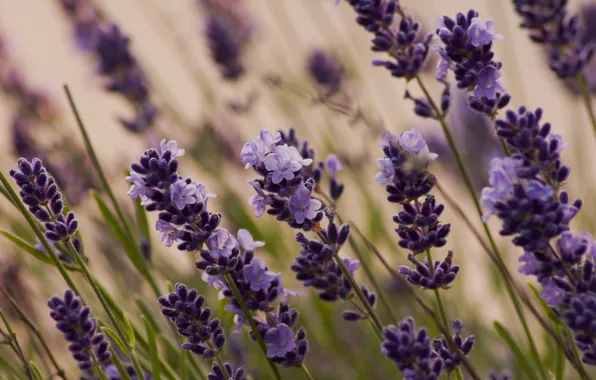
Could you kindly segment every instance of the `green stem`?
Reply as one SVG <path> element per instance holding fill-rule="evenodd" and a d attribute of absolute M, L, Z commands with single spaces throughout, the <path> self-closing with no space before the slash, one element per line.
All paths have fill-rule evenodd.
<path fill-rule="evenodd" d="M 28 361 L 19 343 L 16 335 L 10 324 L 1 309 L 0 311 L 0 318 L 3 322 L 7 330 L 8 340 L 8 344 L 19 358 L 23 364 L 23 368 L 27 376 L 30 380 L 34 380 L 34 378 Z"/>
<path fill-rule="evenodd" d="M 129 341 L 121 326 L 116 319 L 112 311 L 104 297 L 101 290 L 89 271 L 85 263 L 76 249 L 69 239 L 65 243 L 69 250 L 72 257 L 76 260 L 82 271 L 83 275 L 87 281 L 92 287 L 95 293 L 117 333 L 119 338 L 125 344 L 126 353 L 131 360 L 138 377 L 141 380 L 146 380 L 140 364 L 133 347 L 130 347 Z M 54 218 L 53 214 L 49 214 Z"/>
<path fill-rule="evenodd" d="M 188 378 L 188 366 L 187 361 L 188 353 L 186 350 L 182 350 L 181 353 L 181 376 L 182 380 L 187 380 Z"/>
<path fill-rule="evenodd" d="M 482 209 L 466 168 L 463 163 L 461 156 L 455 144 L 454 140 L 443 115 L 434 100 L 429 93 L 421 79 L 417 75 L 416 80 L 418 84 L 434 111 L 438 115 L 438 120 L 441 126 L 451 151 L 455 158 L 457 166 L 476 209 L 478 215 L 481 219 L 483 215 Z M 529 328 L 519 300 L 506 276 L 505 279 L 505 285 L 507 293 L 513 304 L 516 313 L 521 323 L 529 344 L 531 356 L 538 368 L 542 378 L 547 380 L 548 378 Z M 492 249 L 498 261 L 504 266 L 505 264 L 487 224 L 483 222 L 483 227 Z"/>
<path fill-rule="evenodd" d="M 334 251 L 333 256 L 341 271 L 344 276 L 348 281 L 362 304 L 362 305 L 366 310 L 369 318 L 370 318 L 373 329 L 379 338 L 379 339 L 383 340 L 382 330 L 383 328 L 382 322 L 364 295 L 361 289 L 358 285 L 352 274 L 347 267 L 339 255 L 337 247 Z"/>
<path fill-rule="evenodd" d="M 118 370 L 119 374 L 122 376 L 122 380 L 132 380 L 126 369 L 123 365 L 115 350 L 113 348 L 112 351 L 112 361 Z"/>
<path fill-rule="evenodd" d="M 100 164 L 83 122 L 67 84 L 63 86 L 70 106 L 75 117 L 86 146 L 89 156 L 100 178 L 100 181 L 111 202 L 122 225 L 125 233 L 130 240 L 134 242 L 134 236 L 123 213 L 122 209 L 112 191 L 106 176 Z M 156 296 L 160 296 L 159 288 L 149 269 L 145 260 L 139 260 L 141 267 L 140 269 L 143 276 L 148 282 Z M 135 249 L 139 255 L 141 254 L 139 244 L 134 244 Z"/>
<path fill-rule="evenodd" d="M 309 371 L 305 364 L 302 364 L 300 367 L 300 369 L 303 373 L 306 379 L 310 380 L 314 380 L 314 378 Z"/>
<path fill-rule="evenodd" d="M 262 336 L 258 330 L 257 325 L 250 311 L 246 305 L 242 296 L 238 288 L 230 274 L 227 272 L 224 276 L 245 316 L 248 321 L 254 335 L 260 347 L 268 362 L 270 367 L 274 374 L 277 380 L 282 380 L 282 378 L 278 368 L 275 364 L 267 355 L 267 348 Z"/>
<path fill-rule="evenodd" d="M 60 367 L 55 358 L 51 350 L 37 328 L 20 307 L 16 301 L 6 290 L 3 286 L 0 286 L 0 291 L 9 302 L 12 306 L 17 312 L 23 321 L 29 328 L 38 339 L 53 365 L 55 367 L 57 376 L 63 378 L 61 379 L 67 380 L 64 370 Z"/>
<path fill-rule="evenodd" d="M 589 117 L 594 132 L 596 135 L 596 118 L 594 110 L 592 105 L 590 91 L 587 85 L 587 82 L 584 74 L 580 74 L 577 79 L 583 101 Z"/>

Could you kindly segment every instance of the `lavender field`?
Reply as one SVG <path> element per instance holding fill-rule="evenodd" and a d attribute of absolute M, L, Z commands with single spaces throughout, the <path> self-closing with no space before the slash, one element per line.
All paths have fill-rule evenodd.
<path fill-rule="evenodd" d="M 596 57 L 596 2 L 585 0 L 47 0 L 0 0 L 0 229 L 0 379 L 186 380 L 303 379 L 509 380 L 596 379 L 596 176 L 592 173 L 596 156 Z"/>

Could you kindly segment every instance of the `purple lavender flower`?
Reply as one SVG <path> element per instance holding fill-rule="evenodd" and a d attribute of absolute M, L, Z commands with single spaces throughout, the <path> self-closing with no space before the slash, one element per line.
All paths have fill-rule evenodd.
<path fill-rule="evenodd" d="M 459 267 L 452 263 L 454 253 L 450 252 L 442 263 L 438 260 L 433 263 L 433 271 L 431 271 L 428 262 L 420 263 L 413 255 L 409 255 L 408 259 L 415 265 L 415 270 L 412 269 L 406 266 L 399 266 L 399 272 L 406 277 L 408 281 L 414 285 L 419 286 L 425 289 L 436 289 L 441 288 L 448 289 L 455 279 L 459 271 Z"/>
<path fill-rule="evenodd" d="M 109 346 L 103 335 L 97 332 L 97 323 L 91 316 L 91 311 L 89 307 L 83 305 L 82 301 L 70 289 L 64 292 L 64 298 L 53 297 L 47 302 L 51 310 L 50 315 L 56 322 L 56 327 L 63 333 L 66 340 L 70 343 L 69 348 L 79 367 L 84 370 L 89 369 L 97 362 L 101 364 L 108 362 L 111 357 Z"/>
<path fill-rule="evenodd" d="M 321 49 L 314 50 L 309 56 L 307 63 L 307 70 L 312 80 L 318 85 L 326 90 L 326 96 L 333 95 L 339 91 L 345 78 L 345 69 L 335 56 Z"/>
<path fill-rule="evenodd" d="M 232 255 L 232 250 L 238 247 L 238 242 L 227 230 L 223 229 L 216 229 L 207 241 L 207 246 L 209 247 L 210 253 L 213 258 L 217 259 L 221 257 L 228 257 Z"/>
<path fill-rule="evenodd" d="M 234 371 L 230 364 L 224 363 L 225 368 L 223 370 L 216 361 L 213 361 L 212 366 L 212 372 L 207 375 L 207 380 L 245 380 L 246 378 L 245 372 L 243 368 L 239 367 Z"/>
<path fill-rule="evenodd" d="M 66 241 L 72 239 L 78 228 L 78 223 L 73 212 L 64 213 L 64 203 L 60 192 L 53 178 L 49 176 L 41 161 L 36 158 L 31 161 L 21 158 L 18 162 L 19 170 L 11 170 L 10 174 L 15 180 L 17 184 L 21 189 L 20 194 L 23 202 L 28 206 L 29 210 L 40 222 L 44 223 L 46 238 L 53 241 Z"/>
<path fill-rule="evenodd" d="M 481 17 L 476 17 L 471 20 L 470 25 L 467 32 L 470 37 L 470 42 L 474 47 L 478 47 L 491 44 L 493 40 L 502 40 L 503 36 L 495 33 L 494 20 L 488 20 L 485 22 Z"/>
<path fill-rule="evenodd" d="M 494 23 L 490 20 L 485 23 L 473 9 L 466 14 L 458 13 L 454 19 L 445 16 L 439 20 L 436 33 L 446 47 L 434 47 L 441 57 L 437 77 L 444 80 L 447 68 L 453 70 L 458 88 L 468 91 L 473 90 L 473 95 L 469 99 L 470 106 L 477 111 L 484 113 L 492 117 L 509 103 L 510 98 L 505 89 L 497 80 L 500 76 L 499 71 L 503 63 L 493 60 L 494 54 L 491 50 L 493 40 L 499 40 L 503 37 L 494 33 Z"/>
<path fill-rule="evenodd" d="M 326 159 L 325 162 L 325 167 L 327 171 L 332 178 L 335 178 L 336 174 L 340 171 L 344 169 L 344 167 L 340 160 L 338 156 L 334 154 L 329 154 Z"/>
<path fill-rule="evenodd" d="M 447 341 L 443 335 L 440 339 L 433 339 L 433 347 L 437 355 L 443 360 L 444 366 L 444 370 L 448 372 L 448 373 L 456 369 L 462 362 L 461 357 L 452 351 L 447 342 Z M 475 338 L 473 335 L 469 336 L 464 339 L 461 335 L 461 331 L 464 326 L 462 322 L 458 320 L 452 321 L 452 326 L 454 333 L 452 339 L 455 345 L 455 349 L 465 356 L 468 356 L 471 352 L 475 344 Z"/>
<path fill-rule="evenodd" d="M 178 233 L 178 229 L 177 229 L 169 223 L 163 220 L 159 219 L 156 223 L 156 229 L 161 233 L 160 238 L 161 242 L 162 241 L 166 240 L 166 246 L 169 247 L 173 245 L 177 241 Z"/>
<path fill-rule="evenodd" d="M 170 186 L 170 194 L 171 202 L 175 204 L 178 210 L 182 210 L 188 205 L 192 205 L 198 202 L 195 196 L 198 187 L 194 184 L 189 184 L 182 180 L 178 180 Z"/>
<path fill-rule="evenodd" d="M 343 261 L 346 266 L 351 273 L 354 273 L 360 266 L 360 261 L 356 259 L 352 259 L 348 257 L 344 258 L 343 257 Z"/>
<path fill-rule="evenodd" d="M 244 278 L 250 285 L 250 288 L 254 291 L 258 291 L 262 289 L 267 290 L 270 286 L 272 281 L 278 277 L 275 273 L 269 271 L 264 261 L 258 258 L 255 258 L 248 264 L 244 266 L 242 270 Z"/>
<path fill-rule="evenodd" d="M 223 329 L 218 318 L 211 319 L 211 310 L 204 306 L 204 297 L 199 295 L 196 289 L 189 289 L 183 284 L 178 283 L 175 287 L 175 291 L 164 297 L 159 297 L 158 301 L 162 307 L 162 314 L 169 318 L 176 327 L 179 334 L 188 338 L 187 342 L 181 345 L 182 349 L 188 350 L 195 354 L 207 359 L 212 358 L 222 349 L 226 341 Z"/>
<path fill-rule="evenodd" d="M 321 208 L 322 204 L 319 200 L 311 198 L 311 191 L 305 185 L 299 185 L 294 191 L 288 203 L 289 209 L 297 223 L 300 224 L 304 223 L 305 219 L 313 220 L 317 215 L 317 211 Z"/>
<path fill-rule="evenodd" d="M 217 15 L 210 15 L 206 27 L 205 33 L 212 58 L 219 67 L 222 77 L 228 80 L 235 81 L 241 78 L 245 71 L 242 61 L 242 46 L 237 38 L 232 31 L 232 25 L 229 25 L 227 20 Z"/>
<path fill-rule="evenodd" d="M 109 380 L 123 380 L 116 366 L 111 364 L 103 368 L 104 371 Z M 138 380 L 139 378 L 137 373 L 134 368 L 133 364 L 127 364 L 123 363 L 126 371 L 131 378 L 131 380 Z M 99 376 L 97 376 L 91 373 L 92 377 L 86 377 L 82 376 L 80 380 L 100 380 Z M 149 373 L 143 370 L 143 374 L 146 380 L 151 380 L 152 378 Z"/>
<path fill-rule="evenodd" d="M 262 216 L 266 209 L 267 202 L 267 198 L 265 194 L 261 188 L 261 185 L 257 182 L 249 181 L 249 183 L 257 193 L 257 194 L 253 196 L 249 199 L 249 203 L 251 207 L 255 208 L 255 216 L 258 217 Z"/>
<path fill-rule="evenodd" d="M 237 240 L 241 247 L 246 251 L 253 251 L 257 248 L 264 246 L 266 244 L 262 241 L 255 241 L 249 231 L 244 229 L 240 229 L 237 233 Z"/>
<path fill-rule="evenodd" d="M 173 140 L 167 141 L 167 143 L 165 139 L 161 140 L 160 145 L 161 153 L 164 155 L 165 151 L 169 151 L 173 159 L 179 158 L 185 154 L 185 150 L 183 149 L 179 149 L 178 146 L 177 142 Z"/>
<path fill-rule="evenodd" d="M 144 179 L 134 172 L 130 172 L 130 176 L 125 177 L 126 181 L 132 184 L 127 193 L 127 195 L 134 199 L 140 196 L 143 197 L 145 194 L 146 187 L 146 183 Z"/>
<path fill-rule="evenodd" d="M 267 356 L 271 358 L 280 357 L 284 357 L 287 352 L 294 350 L 296 344 L 294 341 L 294 331 L 285 324 L 281 323 L 267 332 L 264 337 L 265 343 L 268 343 L 267 352 Z"/>
<path fill-rule="evenodd" d="M 266 169 L 273 172 L 272 180 L 274 184 L 279 184 L 284 179 L 289 180 L 293 179 L 295 175 L 294 173 L 300 170 L 303 166 L 307 166 L 312 163 L 312 159 L 304 159 L 295 147 L 286 144 L 275 146 L 274 152 L 265 156 L 264 163 Z"/>
<path fill-rule="evenodd" d="M 388 158 L 376 159 L 378 165 L 381 170 L 380 172 L 376 174 L 374 178 L 380 185 L 384 186 L 392 182 L 394 178 L 395 174 L 394 168 L 391 159 Z"/>

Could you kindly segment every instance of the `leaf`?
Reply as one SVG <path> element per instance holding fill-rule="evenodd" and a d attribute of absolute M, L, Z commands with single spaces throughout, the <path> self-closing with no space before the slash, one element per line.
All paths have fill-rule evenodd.
<path fill-rule="evenodd" d="M 0 235 L 2 235 L 19 247 L 39 260 L 47 264 L 54 266 L 54 263 L 50 257 L 38 250 L 28 242 L 19 237 L 14 235 L 9 232 L 4 230 L 0 230 Z M 64 267 L 69 270 L 74 271 L 81 271 L 78 267 L 65 263 L 63 263 Z"/>
<path fill-rule="evenodd" d="M 558 380 L 562 380 L 564 379 L 565 369 L 566 362 L 564 354 L 564 348 L 558 346 L 558 345 L 554 345 L 556 346 L 556 352 L 554 362 L 554 371 L 555 379 Z M 558 334 L 561 336 L 562 339 L 562 335 L 559 328 Z"/>
<path fill-rule="evenodd" d="M 157 334 L 161 333 L 161 329 L 159 325 L 153 316 L 154 312 L 147 306 L 143 300 L 139 299 L 138 298 L 135 302 L 137 306 L 140 310 L 144 318 L 146 318 L 148 323 L 150 323 L 153 330 L 156 334 Z"/>
<path fill-rule="evenodd" d="M 39 380 L 44 380 L 44 378 L 40 370 L 36 364 L 32 361 L 30 361 L 29 364 L 29 369 L 34 379 Z"/>
<path fill-rule="evenodd" d="M 159 359 L 159 352 L 157 344 L 156 335 L 151 323 L 149 321 L 145 316 L 141 316 L 144 323 L 147 334 L 147 339 L 149 346 L 149 350 L 150 358 L 152 365 L 152 377 L 156 379 L 160 379 L 160 373 L 161 371 Z"/>
<path fill-rule="evenodd" d="M 140 252 L 136 248 L 136 242 L 129 240 L 117 219 L 104 202 L 97 194 L 93 192 L 92 195 L 96 202 L 104 219 L 123 246 L 128 256 L 136 268 L 143 276 L 147 278 L 146 268 L 142 262 L 143 258 L 140 256 Z"/>
<path fill-rule="evenodd" d="M 525 372 L 529 379 L 536 379 L 536 374 L 533 368 L 531 368 L 529 364 L 531 362 L 524 356 L 523 352 L 508 330 L 502 325 L 499 322 L 495 321 L 493 325 L 497 333 L 505 342 L 512 352 L 516 358 L 519 367 Z"/>
<path fill-rule="evenodd" d="M 107 327 L 101 325 L 100 330 L 106 334 L 110 337 L 122 352 L 128 352 L 124 344 L 116 334 L 116 333 Z"/>
<path fill-rule="evenodd" d="M 141 202 L 134 201 L 135 205 L 136 214 L 136 218 L 139 229 L 140 235 L 146 238 L 150 249 L 151 250 L 150 228 L 148 219 L 147 212 L 144 207 L 139 203 Z"/>
<path fill-rule="evenodd" d="M 127 336 L 129 348 L 130 347 L 134 349 L 135 345 L 135 333 L 132 325 L 129 319 L 125 313 L 123 316 L 124 323 L 126 327 L 128 338 Z"/>
<path fill-rule="evenodd" d="M 561 320 L 559 319 L 553 311 L 543 299 L 541 298 L 540 293 L 533 285 L 528 283 L 528 286 L 536 299 L 545 313 L 557 326 L 561 326 L 562 324 Z"/>

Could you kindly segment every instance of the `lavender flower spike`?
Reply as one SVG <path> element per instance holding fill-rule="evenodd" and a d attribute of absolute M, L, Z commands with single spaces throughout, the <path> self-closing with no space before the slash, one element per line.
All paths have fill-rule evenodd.
<path fill-rule="evenodd" d="M 304 223 L 305 219 L 313 220 L 317 215 L 317 211 L 322 207 L 322 202 L 316 199 L 311 199 L 311 191 L 305 185 L 299 185 L 294 191 L 289 201 L 289 210 L 292 214 L 297 224 L 301 224 Z"/>
<path fill-rule="evenodd" d="M 100 364 L 108 362 L 111 357 L 109 346 L 103 335 L 97 332 L 97 323 L 91 316 L 91 311 L 89 307 L 83 305 L 82 301 L 70 289 L 64 292 L 64 298 L 53 297 L 47 302 L 51 310 L 50 315 L 56 322 L 56 327 L 63 333 L 66 340 L 70 343 L 69 348 L 74 358 L 78 363 L 79 368 L 86 370 L 91 368 L 96 361 Z"/>
<path fill-rule="evenodd" d="M 284 323 L 282 323 L 266 332 L 264 337 L 265 343 L 268 344 L 267 356 L 271 358 L 278 357 L 283 357 L 288 352 L 292 351 L 297 346 L 293 339 L 294 335 L 294 331 Z"/>

